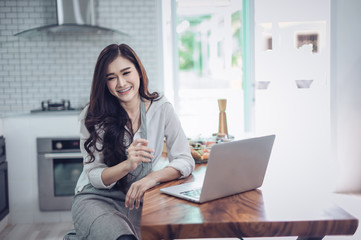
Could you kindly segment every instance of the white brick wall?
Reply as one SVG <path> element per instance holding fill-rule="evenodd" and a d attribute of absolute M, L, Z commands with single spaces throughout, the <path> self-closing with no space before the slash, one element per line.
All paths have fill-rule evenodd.
<path fill-rule="evenodd" d="M 127 43 L 137 52 L 146 68 L 150 81 L 151 90 L 163 91 L 163 86 L 159 63 L 159 48 L 161 40 L 158 33 L 159 29 L 160 14 L 158 10 L 158 0 L 119 0 L 95 1 L 96 9 L 96 23 L 101 26 L 114 29 L 128 33 L 130 37 L 115 34 L 111 35 L 45 35 L 29 39 L 13 36 L 15 33 L 32 28 L 56 23 L 56 0 L 0 0 L 0 115 L 6 113 L 28 112 L 32 109 L 39 108 L 42 101 L 50 99 L 56 101 L 63 99 L 69 99 L 74 107 L 82 106 L 88 101 L 93 71 L 97 56 L 104 47 L 112 43 Z"/>

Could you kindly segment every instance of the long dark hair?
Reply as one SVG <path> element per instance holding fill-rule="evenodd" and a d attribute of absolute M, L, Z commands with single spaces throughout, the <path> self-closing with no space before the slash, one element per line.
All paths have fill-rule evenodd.
<path fill-rule="evenodd" d="M 128 125 L 128 129 L 132 129 L 131 122 L 127 113 L 120 104 L 118 99 L 109 92 L 107 85 L 106 71 L 108 67 L 117 57 L 121 56 L 133 63 L 140 77 L 139 95 L 144 99 L 151 100 L 155 100 L 159 98 L 159 94 L 156 92 L 150 93 L 148 89 L 148 78 L 144 67 L 141 61 L 132 48 L 125 44 L 111 44 L 102 50 L 97 60 L 94 72 L 88 110 L 85 120 L 85 125 L 90 134 L 89 138 L 84 142 L 84 147 L 90 156 L 89 162 L 95 161 L 94 152 L 95 150 L 103 153 L 105 163 L 109 166 L 113 166 L 127 159 L 126 153 L 126 149 L 132 141 L 133 137 L 133 133 L 124 127 Z M 102 148 L 96 145 L 97 142 L 102 143 Z M 104 133 L 102 138 L 100 132 Z"/>

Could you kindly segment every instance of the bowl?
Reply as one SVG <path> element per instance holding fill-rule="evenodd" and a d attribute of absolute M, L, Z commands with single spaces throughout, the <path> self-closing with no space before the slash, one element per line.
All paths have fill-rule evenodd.
<path fill-rule="evenodd" d="M 211 150 L 211 146 L 217 142 L 209 141 L 192 141 L 192 140 L 188 143 L 190 144 L 191 154 L 196 163 L 203 163 L 207 162 Z"/>

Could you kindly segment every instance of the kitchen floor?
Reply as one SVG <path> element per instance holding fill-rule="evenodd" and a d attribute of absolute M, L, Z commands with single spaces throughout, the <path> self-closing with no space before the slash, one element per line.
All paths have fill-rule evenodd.
<path fill-rule="evenodd" d="M 0 240 L 5 240 L 62 240 L 66 232 L 73 228 L 73 224 L 70 222 L 65 222 L 61 223 L 43 223 L 25 224 L 7 225 L 0 233 Z M 334 194 L 333 196 L 336 203 L 358 219 L 361 219 L 361 193 L 359 194 Z M 328 236 L 323 239 L 325 240 L 361 240 L 361 227 L 358 227 L 356 233 L 352 236 Z M 245 238 L 251 240 L 264 240 L 268 239 L 293 240 L 298 239 L 295 237 L 283 237 L 279 238 Z M 238 238 L 223 238 L 230 240 L 235 240 Z"/>
<path fill-rule="evenodd" d="M 41 223 L 25 224 L 7 225 L 0 234 L 0 239 L 3 240 L 61 240 L 66 233 L 73 228 L 72 222 L 66 222 L 64 223 Z"/>

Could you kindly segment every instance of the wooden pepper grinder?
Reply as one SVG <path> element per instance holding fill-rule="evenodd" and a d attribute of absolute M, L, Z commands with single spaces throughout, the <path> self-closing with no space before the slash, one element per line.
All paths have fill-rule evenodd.
<path fill-rule="evenodd" d="M 218 136 L 228 136 L 227 122 L 226 117 L 226 113 L 225 113 L 227 101 L 226 99 L 218 99 L 219 111 L 220 109 L 219 118 L 219 125 Z"/>

